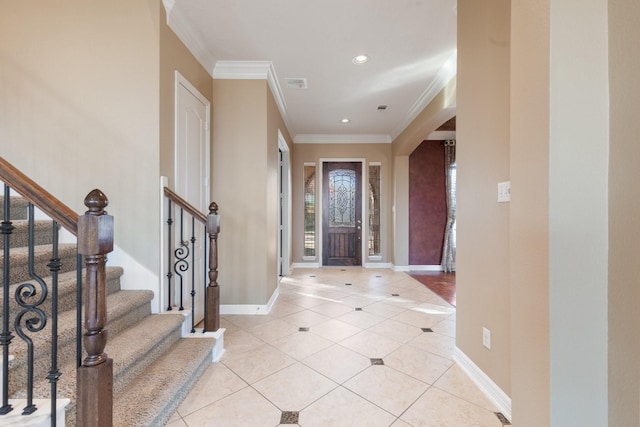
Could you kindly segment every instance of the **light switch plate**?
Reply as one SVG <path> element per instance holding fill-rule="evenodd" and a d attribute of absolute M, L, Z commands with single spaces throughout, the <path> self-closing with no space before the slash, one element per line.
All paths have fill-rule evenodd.
<path fill-rule="evenodd" d="M 486 348 L 490 350 L 491 348 L 491 332 L 486 327 L 482 327 L 483 331 L 482 340 L 483 344 Z"/>
<path fill-rule="evenodd" d="M 509 202 L 510 200 L 510 181 L 504 181 L 506 182 L 501 182 L 497 184 L 498 190 L 498 202 Z"/>

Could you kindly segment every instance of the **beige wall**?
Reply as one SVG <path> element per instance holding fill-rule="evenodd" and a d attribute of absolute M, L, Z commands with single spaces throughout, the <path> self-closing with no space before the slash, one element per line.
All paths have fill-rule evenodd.
<path fill-rule="evenodd" d="M 367 168 L 369 162 L 381 162 L 382 183 L 381 194 L 381 229 L 382 261 L 374 262 L 390 262 L 389 244 L 391 233 L 391 144 L 295 144 L 292 166 L 293 195 L 292 199 L 293 213 L 293 238 L 292 242 L 293 252 L 293 263 L 302 263 L 303 250 L 304 188 L 303 166 L 305 162 L 316 162 L 317 172 L 321 166 L 320 159 L 342 159 L 346 158 L 353 159 L 365 159 Z M 319 239 L 321 231 L 321 212 L 316 212 L 316 231 Z M 321 253 L 316 252 L 316 262 L 322 263 Z M 363 233 L 362 241 L 366 243 L 366 234 Z M 363 258 L 363 263 L 370 262 Z M 320 193 L 315 197 L 320 198 Z"/>
<path fill-rule="evenodd" d="M 512 194 L 510 206 L 510 266 L 511 298 L 511 396 L 514 421 L 525 426 L 535 426 L 550 425 L 549 298 L 549 206 L 548 202 L 549 172 L 549 1 L 533 1 L 512 2 L 511 15 L 511 92 L 510 171 Z"/>
<path fill-rule="evenodd" d="M 175 70 L 179 72 L 207 99 L 212 103 L 213 85 L 213 79 L 169 27 L 166 22 L 166 13 L 164 7 L 160 7 L 161 14 L 160 19 L 160 118 L 160 174 L 169 178 L 168 186 L 174 189 L 174 159 L 175 151 L 174 147 L 175 135 Z"/>
<path fill-rule="evenodd" d="M 277 130 L 282 124 L 273 111 L 275 102 L 271 98 L 266 80 L 213 80 L 213 199 L 219 204 L 221 217 L 221 231 L 219 239 L 219 281 L 221 288 L 221 299 L 223 304 L 266 304 L 272 295 L 277 283 L 277 165 L 278 141 Z"/>
<path fill-rule="evenodd" d="M 122 0 L 97 3 L 77 0 L 45 1 L 3 2 L 0 17 L 0 135 L 0 154 L 76 211 L 84 213 L 83 198 L 95 187 L 102 189 L 110 201 L 107 211 L 115 217 L 115 243 L 152 271 L 158 270 L 157 250 L 151 249 L 158 246 L 159 206 L 157 185 L 159 172 L 159 93 L 159 1 L 153 0 L 133 2 Z"/>
<path fill-rule="evenodd" d="M 640 275 L 640 264 L 637 259 L 640 251 L 640 170 L 638 163 L 640 156 L 640 145 L 637 141 L 640 130 L 640 123 L 637 119 L 637 113 L 640 109 L 640 58 L 634 53 L 640 38 L 640 27 L 636 19 L 640 14 L 640 3 L 631 0 L 609 1 L 608 15 L 609 19 L 610 144 L 609 159 L 609 275 L 608 303 L 609 313 L 609 426 L 627 426 L 640 425 L 639 392 L 640 383 L 639 372 L 640 348 L 637 333 L 640 320 L 638 279 Z"/>
<path fill-rule="evenodd" d="M 509 31 L 510 27 L 509 0 L 491 0 L 479 2 L 474 0 L 460 0 L 458 4 L 458 50 L 456 155 L 457 171 L 457 268 L 456 276 L 457 292 L 457 346 L 506 393 L 510 393 L 509 232 L 509 203 L 497 203 L 497 183 L 509 180 Z M 491 350 L 482 345 L 482 327 L 491 330 Z"/>

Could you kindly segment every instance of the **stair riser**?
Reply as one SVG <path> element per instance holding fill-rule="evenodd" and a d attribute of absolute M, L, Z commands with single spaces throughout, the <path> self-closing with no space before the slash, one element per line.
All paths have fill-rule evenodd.
<path fill-rule="evenodd" d="M 27 209 L 28 203 L 25 199 L 17 197 L 12 197 L 10 203 L 10 212 L 11 220 L 22 220 L 27 219 Z M 0 198 L 0 221 L 4 221 L 4 194 Z M 0 185 L 0 192 L 4 193 L 4 185 Z"/>
<path fill-rule="evenodd" d="M 76 310 L 76 296 L 76 282 L 74 274 L 72 279 L 66 275 L 58 281 L 58 314 L 68 310 Z M 120 290 L 120 278 L 122 274 L 122 270 L 118 268 L 116 269 L 107 269 L 107 295 L 111 294 Z M 10 318 L 13 318 L 21 309 L 15 298 L 15 291 L 18 285 L 12 285 L 10 288 L 10 297 L 9 301 L 10 307 Z M 46 278 L 45 281 L 49 293 L 46 301 L 38 307 L 46 314 L 47 318 L 51 318 L 51 287 L 50 278 Z M 26 299 L 27 302 L 34 302 L 40 296 L 41 288 L 34 280 L 28 282 L 34 284 L 38 293 L 35 297 Z M 0 301 L 2 301 L 3 293 L 0 288 Z"/>
<path fill-rule="evenodd" d="M 28 256 L 22 251 L 16 251 L 16 256 L 11 255 L 11 261 L 9 273 L 10 284 L 14 284 L 31 281 L 28 271 Z M 62 263 L 60 273 L 76 270 L 76 250 L 74 245 L 60 245 L 58 255 Z M 50 250 L 46 250 L 48 251 L 35 253 L 34 258 L 35 274 L 43 278 L 51 275 L 48 265 L 52 256 Z M 0 287 L 4 282 L 4 264 L 0 269 Z"/>
<path fill-rule="evenodd" d="M 28 246 L 29 238 L 28 221 L 14 221 L 12 225 L 15 227 L 10 236 L 9 248 L 25 247 Z M 51 244 L 53 236 L 52 223 L 49 221 L 37 221 L 34 225 L 34 245 L 44 245 Z M 4 236 L 0 236 L 0 250 L 4 250 Z"/>

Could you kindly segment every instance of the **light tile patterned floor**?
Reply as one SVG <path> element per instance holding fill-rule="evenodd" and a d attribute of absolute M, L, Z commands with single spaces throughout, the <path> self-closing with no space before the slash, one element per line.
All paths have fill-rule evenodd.
<path fill-rule="evenodd" d="M 319 269 L 298 269 L 281 280 L 278 299 L 268 315 L 223 316 L 222 323 L 225 328 L 225 353 L 221 362 L 210 367 L 167 424 L 172 427 L 249 427 L 304 426 L 341 427 L 474 426 L 499 427 L 503 425 L 495 414 L 497 410 L 451 359 L 455 343 L 455 309 L 407 274 L 385 270 L 354 268 L 323 268 Z M 373 365 L 372 359 L 382 359 L 382 364 Z M 434 332 L 426 332 L 422 329 L 431 328 Z"/>

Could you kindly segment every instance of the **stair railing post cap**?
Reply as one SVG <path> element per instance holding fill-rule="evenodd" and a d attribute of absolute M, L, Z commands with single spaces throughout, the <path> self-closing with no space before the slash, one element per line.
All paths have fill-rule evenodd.
<path fill-rule="evenodd" d="M 94 189 L 85 197 L 84 202 L 85 206 L 89 209 L 86 212 L 87 215 L 102 215 L 108 213 L 104 209 L 109 204 L 108 199 L 102 191 L 98 189 Z"/>

